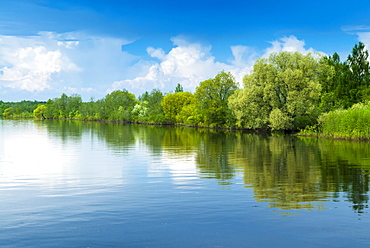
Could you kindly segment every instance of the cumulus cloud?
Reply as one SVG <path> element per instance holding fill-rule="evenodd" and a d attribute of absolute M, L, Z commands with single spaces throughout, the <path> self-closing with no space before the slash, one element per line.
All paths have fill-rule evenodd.
<path fill-rule="evenodd" d="M 237 82 L 242 82 L 242 78 L 250 72 L 257 57 L 266 57 L 273 52 L 290 51 L 298 51 L 304 53 L 315 52 L 313 48 L 306 49 L 304 40 L 298 40 L 295 36 L 285 37 L 271 42 L 271 46 L 266 49 L 262 54 L 257 53 L 253 48 L 242 45 L 230 46 L 232 57 L 226 62 L 219 62 L 212 54 L 212 47 L 198 42 L 190 42 L 182 36 L 172 37 L 173 47 L 168 53 L 161 48 L 147 47 L 146 51 L 151 59 L 147 60 L 121 50 L 131 41 L 109 37 L 99 37 L 77 32 L 59 34 L 52 32 L 42 32 L 38 36 L 26 37 L 0 36 L 0 87 L 4 89 L 21 90 L 38 94 L 44 91 L 50 91 L 50 99 L 62 92 L 80 94 L 87 99 L 92 96 L 99 98 L 111 91 L 124 88 L 136 94 L 155 88 L 168 92 L 173 91 L 179 82 L 185 90 L 194 91 L 200 82 L 213 77 L 222 70 L 230 72 L 235 76 Z M 364 35 L 362 39 L 367 39 Z"/>
<path fill-rule="evenodd" d="M 298 40 L 296 36 L 292 35 L 288 37 L 279 38 L 281 39 L 270 42 L 271 43 L 271 47 L 267 48 L 263 57 L 267 57 L 271 54 L 273 53 L 286 51 L 287 52 L 299 52 L 303 54 L 307 54 L 309 53 L 314 54 L 317 52 L 312 48 L 306 49 L 305 47 L 306 45 L 304 40 Z"/>
<path fill-rule="evenodd" d="M 3 71 L 0 75 L 0 84 L 5 87 L 33 92 L 38 91 L 42 91 L 51 87 L 50 82 L 52 75 L 61 72 L 62 70 L 67 71 L 76 70 L 80 69 L 76 65 L 69 61 L 68 57 L 62 54 L 60 50 L 52 48 L 48 48 L 46 43 L 40 42 L 39 37 L 30 37 L 26 38 L 22 37 L 0 36 L 1 43 L 0 50 L 0 71 Z"/>
<path fill-rule="evenodd" d="M 0 69 L 2 72 L 0 75 L 0 83 L 5 87 L 16 89 L 24 90 L 32 92 L 37 91 L 42 91 L 51 87 L 50 84 L 50 80 L 53 74 L 63 71 L 78 70 L 77 66 L 69 61 L 68 57 L 64 56 L 59 49 L 49 49 L 43 45 L 30 44 L 33 42 L 25 38 L 5 37 L 1 37 L 2 45 L 0 48 L 1 61 L 0 59 Z M 23 44 L 23 46 L 15 46 L 13 42 L 17 44 Z"/>
<path fill-rule="evenodd" d="M 235 76 L 238 82 L 241 82 L 243 76 L 249 72 L 257 55 L 253 50 L 246 46 L 235 46 L 231 47 L 233 57 L 229 64 L 218 62 L 211 52 L 211 46 L 206 46 L 199 43 L 191 43 L 182 37 L 174 37 L 171 40 L 175 46 L 167 54 L 160 48 L 147 47 L 147 52 L 151 57 L 159 59 L 161 62 L 152 62 L 145 75 L 131 79 L 127 79 L 114 82 L 110 91 L 123 88 L 129 88 L 143 90 L 155 88 L 171 90 L 179 83 L 187 90 L 193 91 L 200 82 L 213 77 L 222 70 L 229 71 Z"/>
<path fill-rule="evenodd" d="M 34 95 L 46 90 L 54 92 L 53 97 L 67 89 L 73 93 L 86 94 L 97 94 L 101 93 L 100 98 L 111 83 L 123 77 L 126 72 L 125 67 L 128 67 L 137 57 L 122 51 L 122 46 L 131 42 L 129 41 L 116 38 L 92 36 L 84 33 L 76 32 L 58 34 L 54 32 L 41 32 L 36 36 L 21 37 L 11 36 L 0 36 L 0 85 L 4 89 L 24 90 L 30 92 Z"/>
<path fill-rule="evenodd" d="M 193 43 L 189 42 L 183 37 L 178 36 L 171 39 L 174 46 L 167 55 L 161 48 L 148 47 L 147 52 L 151 57 L 159 59 L 159 62 L 152 61 L 149 67 L 147 63 L 143 70 L 147 70 L 145 74 L 134 78 L 115 81 L 112 86 L 108 91 L 125 88 L 140 91 L 157 88 L 169 91 L 174 89 L 179 82 L 186 90 L 194 91 L 195 87 L 202 81 L 213 77 L 222 70 L 231 72 L 235 77 L 237 82 L 241 83 L 244 76 L 250 72 L 257 57 L 268 57 L 271 53 L 284 51 L 293 52 L 297 51 L 305 54 L 310 53 L 315 54 L 316 51 L 312 48 L 305 49 L 306 45 L 304 41 L 298 39 L 294 36 L 284 37 L 278 40 L 270 42 L 271 46 L 266 49 L 263 54 L 259 54 L 251 47 L 240 45 L 230 47 L 233 57 L 226 63 L 218 62 L 211 52 L 211 46 L 205 46 L 199 43 Z"/>
<path fill-rule="evenodd" d="M 172 40 L 175 47 L 167 54 L 160 48 L 156 49 L 151 47 L 147 48 L 147 51 L 150 56 L 160 60 L 160 62 L 153 62 L 151 66 L 147 69 L 147 73 L 145 75 L 131 79 L 127 79 L 114 82 L 111 90 L 126 88 L 140 89 L 142 90 L 156 88 L 162 89 L 166 88 L 173 89 L 179 82 L 187 90 L 192 90 L 202 81 L 216 75 L 220 70 L 225 69 L 229 66 L 215 61 L 215 57 L 211 56 L 211 46 L 204 46 L 199 43 L 190 43 L 175 36 Z"/>
<path fill-rule="evenodd" d="M 151 57 L 161 59 L 159 60 L 164 60 L 166 55 L 165 56 L 165 52 L 160 48 L 156 49 L 152 47 L 148 47 L 146 51 L 147 51 L 147 52 Z"/>
<path fill-rule="evenodd" d="M 22 48 L 15 52 L 12 59 L 16 61 L 12 68 L 5 67 L 1 69 L 3 73 L 0 77 L 0 80 L 3 81 L 3 85 L 12 88 L 30 91 L 41 91 L 47 88 L 49 88 L 48 81 L 51 77 L 51 74 L 59 72 L 62 66 L 61 55 L 60 51 L 47 51 L 45 47 L 40 46 L 34 48 L 30 47 Z"/>

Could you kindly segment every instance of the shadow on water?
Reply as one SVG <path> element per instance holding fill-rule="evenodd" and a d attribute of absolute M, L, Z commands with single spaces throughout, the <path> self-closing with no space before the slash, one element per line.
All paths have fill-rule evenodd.
<path fill-rule="evenodd" d="M 257 202 L 267 202 L 269 207 L 286 210 L 291 209 L 319 210 L 325 207 L 323 202 L 334 199 L 340 200 L 344 196 L 352 205 L 353 212 L 364 213 L 368 206 L 369 196 L 370 143 L 320 139 L 289 136 L 272 136 L 234 131 L 199 129 L 180 127 L 165 127 L 92 122 L 62 121 L 44 120 L 46 121 L 35 121 L 37 125 L 46 127 L 50 135 L 60 138 L 64 142 L 71 139 L 78 142 L 85 135 L 90 135 L 94 139 L 105 142 L 110 149 L 118 153 L 123 153 L 136 144 L 144 146 L 154 155 L 176 158 L 186 157 L 192 154 L 195 158 L 195 163 L 200 179 L 217 179 L 220 185 L 231 185 L 238 182 L 236 178 L 241 176 L 245 187 L 252 188 Z"/>

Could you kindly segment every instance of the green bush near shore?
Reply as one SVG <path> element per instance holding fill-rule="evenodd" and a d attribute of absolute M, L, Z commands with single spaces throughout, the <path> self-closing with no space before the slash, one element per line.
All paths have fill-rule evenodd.
<path fill-rule="evenodd" d="M 343 139 L 364 140 L 370 140 L 370 102 L 365 103 L 359 103 L 354 105 L 350 108 L 345 110 L 341 109 L 336 110 L 323 114 L 319 117 L 318 124 L 314 126 L 308 127 L 300 132 L 299 135 L 313 135 L 323 137 Z"/>

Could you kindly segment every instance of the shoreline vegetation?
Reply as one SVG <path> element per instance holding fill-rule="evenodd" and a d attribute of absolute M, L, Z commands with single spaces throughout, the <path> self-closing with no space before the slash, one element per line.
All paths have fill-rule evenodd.
<path fill-rule="evenodd" d="M 204 128 L 237 130 L 276 131 L 298 135 L 331 138 L 335 139 L 370 140 L 370 66 L 368 60 L 369 54 L 362 42 L 355 45 L 345 61 L 341 61 L 337 52 L 330 56 L 319 54 L 302 54 L 298 52 L 287 52 L 273 53 L 267 58 L 258 58 L 249 74 L 243 78 L 243 87 L 240 88 L 230 72 L 221 71 L 213 78 L 200 82 L 194 93 L 184 91 L 179 83 L 173 93 L 164 93 L 157 89 L 144 93 L 138 97 L 124 89 L 111 92 L 102 99 L 83 102 L 81 96 L 74 94 L 69 96 L 64 93 L 59 97 L 42 102 L 34 101 L 8 102 L 0 101 L 0 115 L 4 117 L 13 117 L 110 122 L 156 125 L 177 125 Z"/>

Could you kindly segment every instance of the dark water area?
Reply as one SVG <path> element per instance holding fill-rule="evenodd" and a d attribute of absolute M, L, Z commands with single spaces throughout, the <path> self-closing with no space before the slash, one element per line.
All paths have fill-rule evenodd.
<path fill-rule="evenodd" d="M 288 136 L 272 136 L 232 131 L 90 122 L 45 120 L 0 119 L 0 247 L 199 247 L 370 247 L 369 191 L 370 157 L 370 143 Z"/>

